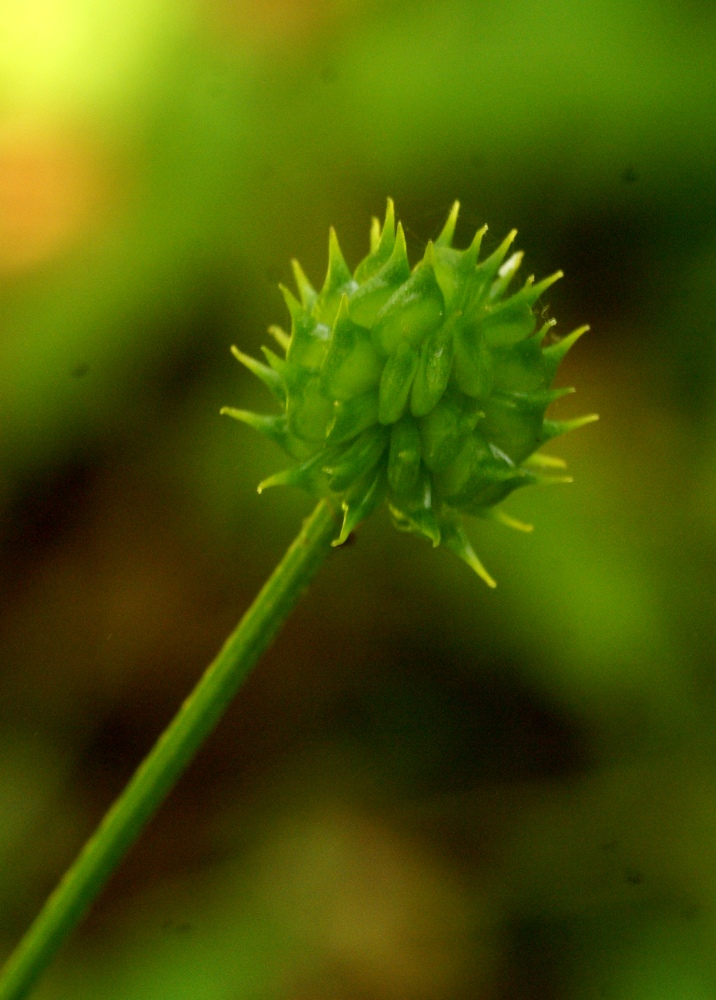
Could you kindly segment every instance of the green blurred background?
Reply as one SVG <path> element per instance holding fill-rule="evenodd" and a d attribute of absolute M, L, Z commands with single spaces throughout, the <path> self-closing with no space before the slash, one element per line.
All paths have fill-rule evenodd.
<path fill-rule="evenodd" d="M 279 451 L 217 413 L 222 404 L 264 408 L 268 401 L 229 355 L 230 343 L 256 354 L 268 324 L 287 320 L 278 287 L 295 255 L 315 283 L 322 280 L 331 223 L 352 266 L 367 252 L 369 221 L 393 195 L 414 255 L 440 228 L 454 198 L 461 199 L 460 246 L 487 220 L 490 249 L 514 224 L 531 273 L 567 272 L 548 297 L 562 334 L 587 321 L 593 329 L 565 361 L 559 382 L 579 388 L 555 415 L 600 411 L 602 422 L 558 443 L 576 484 L 513 496 L 507 510 L 536 524 L 530 537 L 477 523 L 472 539 L 500 586 L 491 593 L 452 556 L 394 532 L 383 513 L 362 526 L 355 544 L 337 551 L 220 726 L 37 990 L 39 1000 L 451 1000 L 555 999 L 712 1000 L 716 992 L 716 693 L 713 657 L 716 582 L 716 7 L 705 0 L 185 0 L 1 0 L 0 26 L 0 958 L 8 951 L 278 560 L 312 504 L 289 489 L 256 496 L 255 483 L 281 465 Z"/>

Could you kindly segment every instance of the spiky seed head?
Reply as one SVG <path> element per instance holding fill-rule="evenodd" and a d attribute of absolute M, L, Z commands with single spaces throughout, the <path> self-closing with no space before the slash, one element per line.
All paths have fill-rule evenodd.
<path fill-rule="evenodd" d="M 490 256 L 478 261 L 484 226 L 464 252 L 451 247 L 460 203 L 454 203 L 443 230 L 414 269 L 409 266 L 402 224 L 395 222 L 393 201 L 389 198 L 384 224 L 372 220 L 369 255 L 350 273 L 334 230 L 330 230 L 328 271 L 320 293 L 316 293 L 296 260 L 293 269 L 300 300 L 282 287 L 291 318 L 291 335 L 274 326 L 268 329 L 285 353 L 284 359 L 265 347 L 266 365 L 233 348 L 236 358 L 263 381 L 283 409 L 279 414 L 264 416 L 228 407 L 221 411 L 259 430 L 282 447 L 297 463 L 261 483 L 258 490 L 281 484 L 296 485 L 334 502 L 343 512 L 343 527 L 334 544 L 341 544 L 360 521 L 385 499 L 397 529 L 417 533 L 457 554 L 491 586 L 496 585 L 475 554 L 460 522 L 463 514 L 495 519 L 522 532 L 532 528 L 510 517 L 497 507 L 512 491 L 526 484 L 572 481 L 553 472 L 565 463 L 537 451 L 546 441 L 597 419 L 595 414 L 563 422 L 544 418 L 548 404 L 572 389 L 551 389 L 560 360 L 589 327 L 582 327 L 549 347 L 540 346 L 554 319 L 539 328 L 533 307 L 541 294 L 563 275 L 561 271 L 535 284 L 532 276 L 511 295 L 506 294 L 521 265 L 522 251 L 506 257 L 517 233 L 513 230 Z"/>

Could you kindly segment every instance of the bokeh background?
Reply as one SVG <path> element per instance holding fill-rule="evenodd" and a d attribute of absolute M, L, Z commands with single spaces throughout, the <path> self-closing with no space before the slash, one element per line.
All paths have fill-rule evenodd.
<path fill-rule="evenodd" d="M 708 0 L 126 0 L 1 0 L 0 30 L 0 957 L 6 954 L 270 572 L 312 504 L 289 489 L 256 496 L 255 484 L 282 463 L 278 450 L 218 413 L 221 404 L 260 408 L 270 403 L 229 355 L 230 343 L 256 354 L 268 324 L 287 320 L 277 283 L 289 280 L 292 255 L 318 284 L 325 270 L 328 225 L 336 225 L 349 264 L 367 253 L 369 221 L 393 195 L 414 255 L 440 228 L 454 198 L 461 199 L 460 246 L 487 220 L 489 249 L 514 225 L 530 271 L 568 275 L 547 295 L 562 334 L 587 321 L 593 329 L 565 361 L 559 382 L 579 387 L 555 414 L 602 413 L 601 422 L 559 442 L 575 485 L 514 495 L 507 509 L 537 526 L 530 537 L 477 523 L 472 539 L 500 586 L 491 593 L 453 557 L 394 531 L 379 513 L 328 564 L 224 720 L 37 990 L 39 1000 L 475 1000 L 677 1000 L 716 997 L 716 689 L 713 664 L 716 567 L 716 8 Z"/>

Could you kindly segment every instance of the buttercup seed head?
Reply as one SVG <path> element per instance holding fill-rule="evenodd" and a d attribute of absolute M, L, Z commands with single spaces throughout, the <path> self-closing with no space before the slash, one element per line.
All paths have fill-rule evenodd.
<path fill-rule="evenodd" d="M 514 489 L 527 484 L 570 481 L 553 470 L 563 468 L 562 461 L 536 452 L 547 440 L 597 419 L 596 414 L 564 422 L 544 418 L 549 403 L 572 390 L 551 388 L 560 360 L 588 326 L 547 347 L 540 346 L 554 320 L 538 325 L 533 306 L 546 289 L 563 275 L 560 271 L 536 284 L 530 276 L 521 289 L 508 296 L 507 289 L 523 261 L 521 251 L 506 257 L 517 233 L 513 230 L 489 257 L 478 261 L 484 227 L 465 251 L 451 247 L 459 206 L 456 201 L 438 238 L 428 244 L 423 258 L 411 271 L 402 226 L 395 223 L 393 202 L 389 198 L 384 225 L 373 219 L 369 253 L 352 274 L 343 258 L 334 229 L 330 230 L 328 271 L 320 294 L 316 292 L 295 260 L 293 268 L 300 301 L 282 287 L 291 318 L 291 335 L 274 326 L 270 330 L 286 357 L 264 348 L 267 365 L 232 349 L 237 359 L 264 382 L 283 410 L 277 415 L 260 415 L 227 407 L 221 411 L 251 425 L 279 444 L 298 463 L 264 481 L 258 489 L 288 483 L 335 502 L 343 511 L 343 525 L 336 546 L 385 499 L 396 527 L 449 548 L 473 568 L 490 587 L 496 585 L 475 554 L 462 526 L 461 514 L 494 518 L 521 531 L 530 529 L 496 508 Z"/>

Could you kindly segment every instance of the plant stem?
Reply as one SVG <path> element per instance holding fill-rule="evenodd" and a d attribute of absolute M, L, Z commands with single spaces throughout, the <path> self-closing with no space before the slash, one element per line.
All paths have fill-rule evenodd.
<path fill-rule="evenodd" d="M 223 714 L 256 661 L 266 649 L 329 552 L 337 527 L 333 512 L 325 501 L 320 502 L 283 558 L 213 662 L 141 765 L 45 904 L 7 962 L 0 976 L 0 1000 L 21 1000 L 30 990 L 63 942 L 104 887 L 105 882 L 145 826 Z"/>

